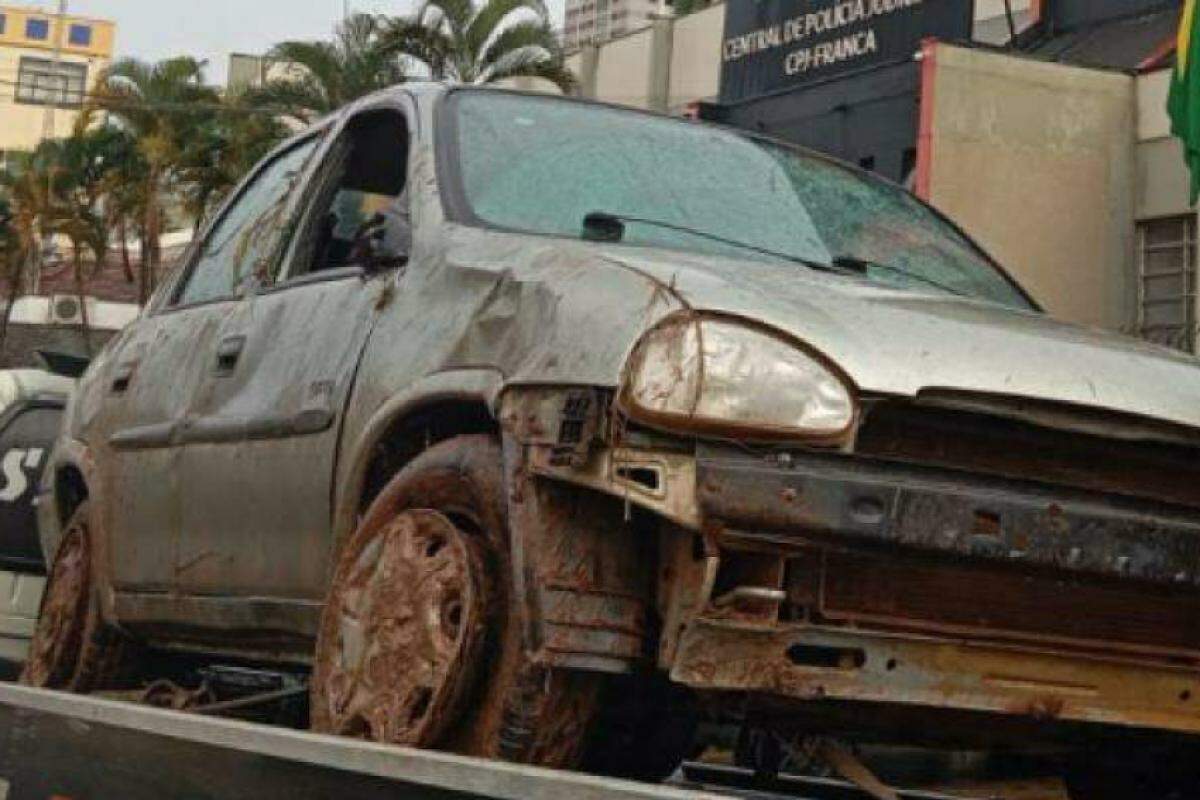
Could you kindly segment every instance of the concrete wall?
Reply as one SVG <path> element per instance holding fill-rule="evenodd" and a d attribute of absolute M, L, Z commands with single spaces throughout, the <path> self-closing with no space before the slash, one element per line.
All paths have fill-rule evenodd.
<path fill-rule="evenodd" d="M 1118 329 L 1136 319 L 1136 280 L 1133 266 L 1136 110 L 1134 78 L 1123 74 L 1083 69 L 942 44 L 934 48 L 932 99 L 932 110 L 928 117 L 928 177 L 931 202 L 958 222 L 1015 275 L 1052 315 L 1076 322 Z"/>
<path fill-rule="evenodd" d="M 655 37 L 652 27 L 614 39 L 597 48 L 593 96 L 604 101 L 641 108 L 651 108 L 651 75 L 654 56 L 652 51 Z"/>
<path fill-rule="evenodd" d="M 724 25 L 724 2 L 717 2 L 702 10 L 680 18 L 665 16 L 650 19 L 646 28 L 597 45 L 588 45 L 567 57 L 567 64 L 579 78 L 581 96 L 623 105 L 679 114 L 695 101 L 716 98 L 719 88 L 720 46 Z"/>
<path fill-rule="evenodd" d="M 231 53 L 228 60 L 227 79 L 227 89 L 232 92 L 237 92 L 263 85 L 272 80 L 300 80 L 307 74 L 304 67 L 294 62 L 281 61 L 261 55 L 238 53 Z"/>
<path fill-rule="evenodd" d="M 714 100 L 719 93 L 720 60 L 719 56 L 723 34 L 725 12 L 724 3 L 717 3 L 702 10 L 675 20 L 673 25 L 669 75 L 669 111 L 679 113 L 696 100 Z"/>
<path fill-rule="evenodd" d="M 1185 165 L 1181 141 L 1170 135 L 1170 122 L 1166 110 L 1166 101 L 1170 83 L 1171 69 L 1165 69 L 1139 76 L 1136 80 L 1136 94 L 1138 113 L 1136 161 L 1137 169 L 1137 185 L 1135 201 L 1135 214 L 1138 219 L 1143 219 L 1194 213 L 1189 202 L 1189 175 Z"/>

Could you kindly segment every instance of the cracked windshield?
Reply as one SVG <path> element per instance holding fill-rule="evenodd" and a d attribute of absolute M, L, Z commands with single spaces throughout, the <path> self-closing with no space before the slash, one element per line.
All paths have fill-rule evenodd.
<path fill-rule="evenodd" d="M 589 214 L 619 218 L 624 243 L 749 259 L 789 260 L 896 288 L 953 293 L 1027 309 L 1030 304 L 1008 279 L 949 224 L 898 188 L 836 164 L 727 131 L 608 108 L 508 95 L 462 92 L 455 101 L 461 181 L 466 199 L 479 221 L 496 227 L 568 237 L 582 237 Z"/>

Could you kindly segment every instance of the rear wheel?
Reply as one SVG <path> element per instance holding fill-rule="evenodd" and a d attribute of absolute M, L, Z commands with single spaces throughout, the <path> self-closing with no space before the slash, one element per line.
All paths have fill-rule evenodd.
<path fill-rule="evenodd" d="M 85 500 L 75 511 L 68 522 L 52 563 L 28 657 L 21 676 L 21 682 L 32 686 L 84 693 L 98 689 L 112 688 L 121 683 L 129 657 L 128 644 L 123 636 L 103 622 L 92 578 L 92 541 L 89 503 Z"/>
<path fill-rule="evenodd" d="M 447 749 L 472 755 L 562 767 L 574 766 L 582 756 L 582 747 L 596 704 L 599 676 L 550 670 L 532 662 L 522 646 L 520 618 L 513 588 L 500 447 L 490 436 L 476 435 L 448 439 L 420 455 L 389 482 L 341 551 L 322 617 L 312 679 L 311 714 L 314 729 L 396 744 Z"/>

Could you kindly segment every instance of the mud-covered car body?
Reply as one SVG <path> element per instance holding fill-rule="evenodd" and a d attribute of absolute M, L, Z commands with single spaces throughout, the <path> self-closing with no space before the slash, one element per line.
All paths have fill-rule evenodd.
<path fill-rule="evenodd" d="M 45 566 L 39 541 L 34 499 L 51 449 L 58 435 L 62 414 L 73 385 L 72 380 L 39 369 L 0 370 L 0 678 L 14 676 L 24 658 L 37 616 L 38 606 L 45 580 Z"/>
<path fill-rule="evenodd" d="M 80 497 L 91 498 L 97 578 L 106 619 L 158 646 L 298 662 L 307 660 L 337 550 L 384 481 L 429 444 L 462 433 L 493 432 L 503 439 L 514 584 L 521 594 L 525 646 L 546 666 L 617 673 L 655 666 L 679 683 L 720 696 L 756 695 L 783 714 L 907 730 L 907 712 L 992 715 L 988 735 L 1029 719 L 1190 732 L 1198 731 L 1200 582 L 1200 372 L 1190 357 L 1048 319 L 961 234 L 898 190 L 816 156 L 771 153 L 802 173 L 807 167 L 895 205 L 873 211 L 888 245 L 902 249 L 920 225 L 938 231 L 957 258 L 988 264 L 985 296 L 815 259 L 779 257 L 773 231 L 721 229 L 721 242 L 631 240 L 603 181 L 555 182 L 558 167 L 582 159 L 612 182 L 611 159 L 592 154 L 593 117 L 555 131 L 557 114 L 605 114 L 608 141 L 635 141 L 638 125 L 674 136 L 696 175 L 720 167 L 721 147 L 766 147 L 737 133 L 564 99 L 414 85 L 365 99 L 285 145 L 229 200 L 178 273 L 94 363 L 73 400 L 39 506 L 46 553 Z M 311 245 L 329 164 L 339 163 L 354 194 L 407 200 L 413 229 L 406 266 L 364 266 Z M 503 223 L 537 189 L 564 206 L 586 202 L 573 236 Z M 547 164 L 512 178 L 503 159 L 469 148 L 523 140 L 551 151 Z M 652 196 L 672 158 L 664 150 L 620 174 Z M 710 199 L 693 192 L 671 203 L 708 202 L 698 215 L 721 216 L 722 192 L 755 192 L 713 180 Z M 839 419 L 812 432 L 768 418 L 812 411 Z M 812 384 L 831 397 L 796 411 L 791 387 Z M 697 413 L 709 379 L 723 381 L 710 413 Z M 241 215 L 255 220 L 233 240 L 222 226 Z M 384 151 L 338 149 L 349 134 Z M 579 134 L 558 151 L 542 132 Z M 865 702 L 890 713 L 843 714 Z M 679 384 L 696 397 L 680 414 Z M 769 217 L 772 200 L 764 191 L 756 213 Z M 258 191 L 273 173 L 281 191 Z"/>

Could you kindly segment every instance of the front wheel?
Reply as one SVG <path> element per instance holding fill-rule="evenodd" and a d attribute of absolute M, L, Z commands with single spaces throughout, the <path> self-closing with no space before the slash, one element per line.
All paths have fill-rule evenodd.
<path fill-rule="evenodd" d="M 311 689 L 312 726 L 317 730 L 395 744 L 446 749 L 466 754 L 569 768 L 579 763 L 588 727 L 595 710 L 599 676 L 550 670 L 532 662 L 522 646 L 519 612 L 513 588 L 500 446 L 491 436 L 475 435 L 450 438 L 422 453 L 389 482 L 342 549 L 322 614 Z"/>

